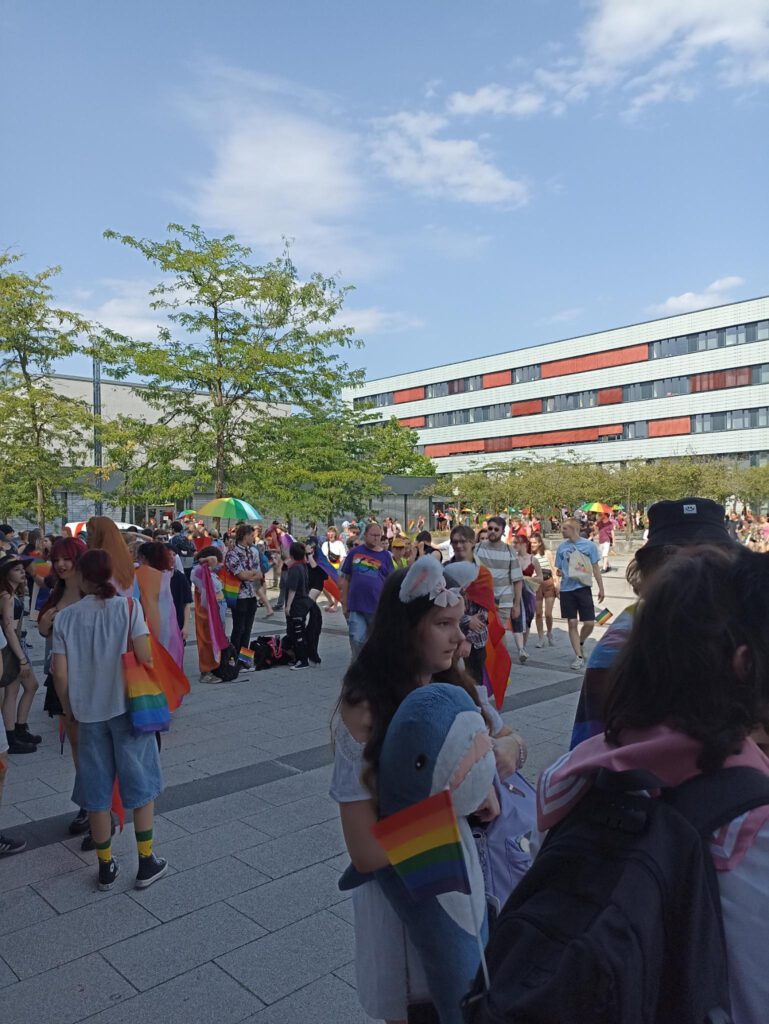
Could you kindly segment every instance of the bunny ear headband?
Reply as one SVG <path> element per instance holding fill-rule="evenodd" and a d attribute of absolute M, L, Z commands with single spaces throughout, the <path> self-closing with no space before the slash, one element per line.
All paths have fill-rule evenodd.
<path fill-rule="evenodd" d="M 478 566 L 471 563 L 455 563 L 444 567 L 430 554 L 417 559 L 409 569 L 400 587 L 399 596 L 402 603 L 409 603 L 417 598 L 426 596 L 438 607 L 447 607 L 456 605 L 461 600 L 461 589 L 470 584 L 478 575 Z"/>

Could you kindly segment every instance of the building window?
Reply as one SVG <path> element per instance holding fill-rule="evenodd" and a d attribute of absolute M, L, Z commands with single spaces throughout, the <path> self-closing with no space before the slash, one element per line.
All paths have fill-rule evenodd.
<path fill-rule="evenodd" d="M 391 405 L 393 404 L 393 392 L 388 392 L 375 395 L 354 398 L 353 403 L 354 408 L 360 409 L 371 408 L 376 408 Z"/>
<path fill-rule="evenodd" d="M 541 368 L 540 364 L 533 364 L 533 365 L 515 368 L 513 371 L 513 377 L 514 383 L 526 383 L 541 379 Z"/>
<path fill-rule="evenodd" d="M 685 336 L 660 340 L 649 343 L 649 360 L 707 351 L 750 343 L 762 340 L 769 340 L 769 320 L 714 330 L 705 331 Z"/>
<path fill-rule="evenodd" d="M 697 415 L 692 417 L 692 431 L 696 433 L 705 433 L 766 427 L 769 423 L 769 408 L 765 407 Z"/>
<path fill-rule="evenodd" d="M 648 438 L 648 423 L 645 421 L 636 421 L 636 422 L 625 424 L 623 428 L 622 440 L 643 439 Z"/>

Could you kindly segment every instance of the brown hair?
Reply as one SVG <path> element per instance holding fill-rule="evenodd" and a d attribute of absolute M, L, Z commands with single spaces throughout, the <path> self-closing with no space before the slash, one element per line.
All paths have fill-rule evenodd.
<path fill-rule="evenodd" d="M 112 559 L 108 551 L 101 549 L 90 549 L 80 559 L 78 563 L 78 570 L 82 579 L 95 588 L 95 596 L 103 600 L 115 597 L 117 592 L 111 581 L 114 570 Z"/>
<path fill-rule="evenodd" d="M 111 559 L 113 578 L 124 591 L 132 585 L 134 577 L 134 568 L 131 554 L 122 537 L 118 528 L 112 520 L 105 516 L 93 516 L 88 521 L 87 525 L 88 545 L 90 549 L 100 549 L 107 552 Z"/>
<path fill-rule="evenodd" d="M 537 542 L 539 546 L 539 550 L 534 554 L 544 554 L 548 549 L 544 539 L 541 533 L 533 533 L 531 539 L 532 542 Z"/>
<path fill-rule="evenodd" d="M 769 725 L 769 634 L 765 628 L 769 612 L 769 557 L 736 545 L 732 548 L 711 546 L 694 549 L 678 550 L 657 572 L 634 617 L 633 630 L 611 673 L 611 686 L 606 709 L 606 740 L 621 746 L 623 731 L 665 724 L 702 743 L 698 764 L 702 771 L 717 770 L 728 756 L 739 751 L 756 724 Z M 735 654 L 741 646 L 748 649 L 744 667 L 735 662 Z M 681 585 L 681 573 L 686 573 L 686 586 Z"/>
<path fill-rule="evenodd" d="M 146 564 L 152 568 L 159 571 L 173 571 L 175 565 L 174 552 L 166 545 L 159 542 L 146 542 L 139 545 L 136 551 L 137 557 L 143 559 Z"/>
<path fill-rule="evenodd" d="M 247 523 L 242 523 L 237 526 L 235 534 L 236 543 L 240 544 L 247 535 L 254 532 L 254 527 Z"/>
<path fill-rule="evenodd" d="M 460 536 L 469 541 L 475 543 L 476 539 L 475 532 L 470 527 L 463 525 L 458 525 L 453 527 L 450 533 L 450 541 L 456 536 Z"/>

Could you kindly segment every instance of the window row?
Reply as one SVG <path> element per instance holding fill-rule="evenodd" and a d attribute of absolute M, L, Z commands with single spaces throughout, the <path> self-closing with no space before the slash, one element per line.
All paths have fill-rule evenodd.
<path fill-rule="evenodd" d="M 699 433 L 716 432 L 730 430 L 749 429 L 769 426 L 769 407 L 748 409 L 696 415 L 692 416 L 692 432 Z"/>
<path fill-rule="evenodd" d="M 528 366 L 518 367 L 513 369 L 513 382 L 517 384 L 520 383 L 526 383 L 539 380 L 541 379 L 541 364 L 534 364 Z"/>
<path fill-rule="evenodd" d="M 451 426 L 510 418 L 512 413 L 511 404 L 507 402 L 488 406 L 447 411 L 433 414 L 428 414 L 425 418 L 425 428 L 431 428 Z"/>
<path fill-rule="evenodd" d="M 454 380 L 425 385 L 425 399 L 435 398 L 475 391 L 483 389 L 483 375 L 474 375 L 464 378 L 454 379 Z"/>
<path fill-rule="evenodd" d="M 370 407 L 374 408 L 393 405 L 394 400 L 394 391 L 379 394 L 353 398 L 353 407 L 358 409 Z"/>
<path fill-rule="evenodd" d="M 598 392 L 593 390 L 558 395 L 543 399 L 542 406 L 542 412 L 557 412 L 591 408 L 596 407 L 598 403 Z"/>
<path fill-rule="evenodd" d="M 769 320 L 757 322 L 660 340 L 649 343 L 649 359 L 656 359 L 713 350 L 760 341 L 769 340 Z"/>

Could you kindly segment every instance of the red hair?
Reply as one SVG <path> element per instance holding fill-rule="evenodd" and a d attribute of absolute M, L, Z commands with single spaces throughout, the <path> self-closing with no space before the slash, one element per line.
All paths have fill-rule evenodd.
<path fill-rule="evenodd" d="M 56 539 L 53 543 L 50 554 L 50 559 L 52 566 L 52 571 L 45 581 L 51 592 L 39 612 L 40 617 L 58 604 L 64 592 L 64 584 L 57 574 L 55 567 L 55 562 L 60 559 L 68 560 L 72 562 L 74 566 L 78 565 L 80 559 L 88 550 L 86 545 L 82 540 L 64 536 Z"/>

